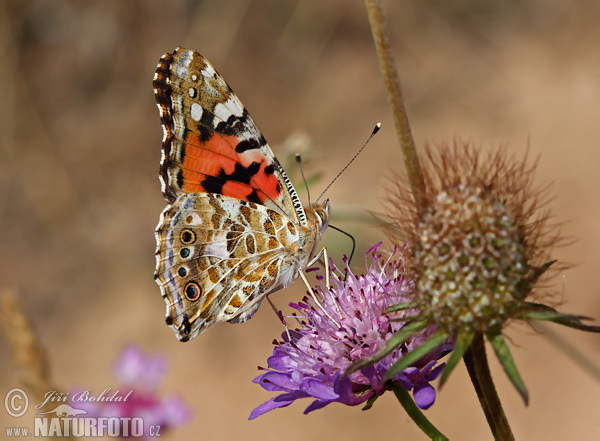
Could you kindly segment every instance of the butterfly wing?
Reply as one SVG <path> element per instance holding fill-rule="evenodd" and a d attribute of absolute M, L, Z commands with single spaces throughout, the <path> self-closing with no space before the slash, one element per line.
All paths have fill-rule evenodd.
<path fill-rule="evenodd" d="M 243 322 L 254 314 L 266 294 L 292 283 L 299 264 L 294 252 L 297 248 L 299 233 L 293 224 L 277 212 L 264 206 L 221 195 L 202 193 L 192 193 L 181 196 L 163 213 L 157 235 L 158 244 L 157 277 L 167 304 L 167 322 L 175 331 L 180 340 L 187 341 L 214 323 L 225 321 Z"/>
<path fill-rule="evenodd" d="M 266 141 L 243 105 L 231 89 L 206 58 L 193 50 L 179 47 L 171 54 L 164 54 L 158 65 L 154 79 L 154 89 L 164 131 L 160 171 L 161 187 L 166 200 L 171 203 L 181 194 L 199 192 L 219 194 L 257 203 L 276 210 L 302 225 L 306 224 L 305 213 L 294 189 Z"/>
<path fill-rule="evenodd" d="M 167 304 L 167 323 L 172 326 L 180 340 L 187 341 L 214 323 L 222 321 L 242 322 L 250 318 L 266 294 L 291 283 L 310 254 L 316 236 L 293 187 L 247 111 L 223 79 L 206 59 L 193 50 L 178 47 L 173 53 L 164 55 L 159 62 L 154 79 L 154 88 L 163 127 L 163 145 L 160 170 L 161 185 L 164 197 L 170 204 L 163 212 L 156 232 L 157 246 L 157 264 L 155 276 Z M 306 251 L 302 248 L 307 234 L 310 238 Z"/>

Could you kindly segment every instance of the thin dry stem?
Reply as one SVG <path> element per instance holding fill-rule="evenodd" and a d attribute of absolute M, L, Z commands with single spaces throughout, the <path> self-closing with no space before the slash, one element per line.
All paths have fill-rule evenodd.
<path fill-rule="evenodd" d="M 482 335 L 478 333 L 463 358 L 483 410 L 491 430 L 496 441 L 514 441 L 514 437 L 496 391 L 491 375 L 485 352 L 484 340 Z"/>
<path fill-rule="evenodd" d="M 366 4 L 371 27 L 382 74 L 385 84 L 401 148 L 415 205 L 419 214 L 423 213 L 424 203 L 422 197 L 425 193 L 425 184 L 408 118 L 404 104 L 400 83 L 392 53 L 388 31 L 381 0 L 366 0 Z"/>

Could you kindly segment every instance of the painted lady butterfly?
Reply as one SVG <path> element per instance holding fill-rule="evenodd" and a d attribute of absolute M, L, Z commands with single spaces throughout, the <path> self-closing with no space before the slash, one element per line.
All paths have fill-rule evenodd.
<path fill-rule="evenodd" d="M 192 50 L 179 47 L 174 52 L 163 55 L 157 67 L 153 83 L 164 134 L 160 166 L 160 178 L 163 195 L 169 204 L 163 211 L 155 234 L 157 242 L 155 278 L 167 303 L 166 320 L 181 341 L 187 341 L 214 324 L 223 321 L 241 323 L 251 318 L 267 294 L 290 285 L 302 269 L 306 268 L 324 231 L 328 227 L 329 201 L 303 209 L 296 192 L 263 136 L 243 105 L 223 79 L 203 56 Z"/>

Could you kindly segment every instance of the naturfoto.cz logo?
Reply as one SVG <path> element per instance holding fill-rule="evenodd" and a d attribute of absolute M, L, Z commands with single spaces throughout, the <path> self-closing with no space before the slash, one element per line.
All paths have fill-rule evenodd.
<path fill-rule="evenodd" d="M 160 426 L 150 426 L 146 432 L 144 428 L 144 423 L 142 417 L 91 417 L 86 410 L 71 406 L 67 401 L 73 404 L 80 402 L 125 401 L 130 397 L 133 391 L 125 395 L 121 394 L 118 390 L 111 394 L 111 389 L 107 388 L 101 394 L 94 396 L 90 390 L 76 393 L 69 401 L 69 393 L 60 393 L 52 390 L 46 394 L 44 402 L 36 405 L 34 409 L 40 409 L 49 403 L 61 402 L 50 410 L 35 413 L 32 432 L 29 427 L 6 427 L 5 433 L 7 438 L 24 437 L 100 437 L 104 436 L 113 437 L 160 437 Z M 29 405 L 28 395 L 21 389 L 16 388 L 9 391 L 5 397 L 5 409 L 9 415 L 15 418 L 19 418 L 27 412 Z"/>

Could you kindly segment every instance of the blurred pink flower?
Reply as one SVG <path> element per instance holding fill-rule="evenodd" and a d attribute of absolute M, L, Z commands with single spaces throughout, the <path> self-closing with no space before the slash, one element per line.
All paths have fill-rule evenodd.
<path fill-rule="evenodd" d="M 141 418 L 143 422 L 143 435 L 141 439 L 150 438 L 150 434 L 156 434 L 156 427 L 161 435 L 169 429 L 185 424 L 190 418 L 190 411 L 179 397 L 175 395 L 160 396 L 157 392 L 167 372 L 167 358 L 161 354 L 153 355 L 146 355 L 137 346 L 127 346 L 114 364 L 114 374 L 119 383 L 118 387 L 104 394 L 108 397 L 119 391 L 118 395 L 127 398 L 122 401 L 80 401 L 76 398 L 81 394 L 75 393 L 71 395 L 71 404 L 78 409 L 88 411 L 81 417 L 104 418 L 116 417 L 125 419 L 123 421 L 130 425 L 133 418 Z M 126 438 L 131 430 L 121 427 L 120 436 Z"/>

